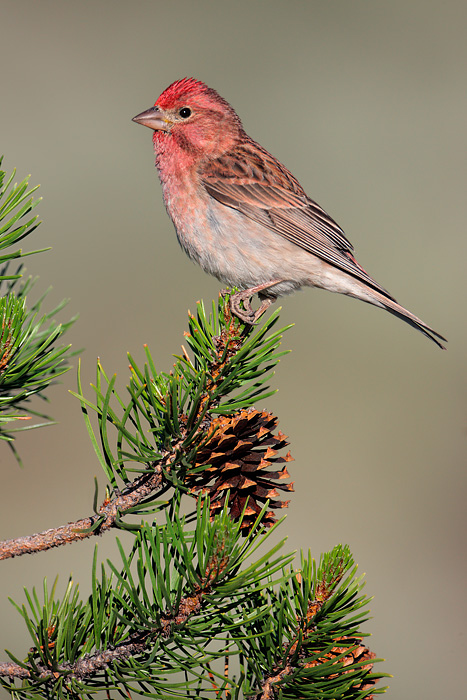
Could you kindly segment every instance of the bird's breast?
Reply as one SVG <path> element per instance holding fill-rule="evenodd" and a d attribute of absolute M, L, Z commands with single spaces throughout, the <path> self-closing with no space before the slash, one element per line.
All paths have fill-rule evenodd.
<path fill-rule="evenodd" d="M 305 283 L 299 265 L 293 264 L 296 256 L 309 258 L 308 254 L 298 248 L 233 208 L 223 205 L 209 195 L 200 183 L 195 187 L 192 182 L 178 178 L 177 183 L 168 181 L 162 183 L 165 205 L 175 227 L 179 243 L 190 259 L 199 264 L 204 271 L 214 276 L 225 284 L 243 289 L 278 278 L 284 278 L 284 268 L 288 267 L 284 259 L 284 247 L 290 250 L 291 268 L 284 284 L 276 290 L 278 295 L 288 293 Z"/>

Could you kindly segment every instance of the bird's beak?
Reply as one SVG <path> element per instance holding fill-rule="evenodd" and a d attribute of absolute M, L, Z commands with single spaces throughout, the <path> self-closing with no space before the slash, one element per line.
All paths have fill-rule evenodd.
<path fill-rule="evenodd" d="M 159 130 L 168 131 L 171 123 L 171 120 L 167 118 L 163 111 L 156 106 L 154 106 L 139 114 L 131 120 L 135 122 L 148 127 L 154 130 Z"/>

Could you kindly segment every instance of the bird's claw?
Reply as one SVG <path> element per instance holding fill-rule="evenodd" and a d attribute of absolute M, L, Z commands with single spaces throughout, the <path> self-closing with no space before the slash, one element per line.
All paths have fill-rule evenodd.
<path fill-rule="evenodd" d="M 233 314 L 242 321 L 247 324 L 252 325 L 257 321 L 256 314 L 251 305 L 252 294 L 248 291 L 246 295 L 245 292 L 238 292 L 231 296 L 230 301 L 230 307 Z"/>
<path fill-rule="evenodd" d="M 249 289 L 244 291 L 238 292 L 231 296 L 230 301 L 230 305 L 232 313 L 243 322 L 249 325 L 255 325 L 259 318 L 262 316 L 273 300 L 268 298 L 263 300 L 259 308 L 255 311 L 251 305 L 251 300 L 253 295 Z"/>

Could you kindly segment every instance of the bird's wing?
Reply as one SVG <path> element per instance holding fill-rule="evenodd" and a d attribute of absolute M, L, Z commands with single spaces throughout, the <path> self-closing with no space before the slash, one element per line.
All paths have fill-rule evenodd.
<path fill-rule="evenodd" d="M 207 193 L 224 205 L 236 209 L 249 218 L 283 237 L 298 246 L 358 279 L 393 300 L 386 290 L 373 280 L 357 262 L 352 253 L 353 247 L 338 224 L 315 202 L 309 198 L 292 174 L 257 143 L 250 140 L 217 159 L 206 163 L 198 173 Z"/>

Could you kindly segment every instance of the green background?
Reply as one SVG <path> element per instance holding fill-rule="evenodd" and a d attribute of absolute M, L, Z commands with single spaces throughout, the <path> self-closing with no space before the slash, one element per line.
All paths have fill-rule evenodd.
<path fill-rule="evenodd" d="M 306 189 L 343 227 L 356 249 L 359 262 L 403 304 L 450 340 L 446 353 L 391 315 L 341 296 L 308 290 L 283 300 L 282 323 L 296 323 L 283 344 L 294 352 L 280 363 L 276 378 L 280 393 L 266 404 L 280 416 L 280 428 L 290 436 L 296 489 L 282 533 L 289 533 L 288 548 L 310 548 L 315 557 L 339 542 L 348 542 L 367 579 L 367 593 L 373 596 L 370 647 L 387 660 L 383 668 L 393 674 L 388 699 L 465 699 L 465 636 L 466 326 L 466 185 L 467 63 L 465 2 L 329 0 L 320 2 L 236 1 L 131 2 L 100 0 L 78 2 L 3 0 L 0 7 L 1 147 L 7 171 L 16 165 L 19 180 L 30 172 L 44 199 L 38 210 L 44 221 L 28 248 L 52 245 L 53 251 L 27 260 L 29 272 L 40 276 L 38 292 L 53 284 L 51 303 L 70 296 L 69 314 L 79 312 L 81 318 L 68 336 L 76 348 L 87 348 L 82 357 L 84 384 L 93 381 L 97 355 L 123 387 L 128 373 L 126 350 L 142 361 L 144 342 L 149 344 L 159 369 L 169 369 L 186 325 L 186 312 L 200 298 L 210 302 L 220 285 L 192 264 L 180 250 L 164 209 L 154 166 L 150 131 L 130 122 L 133 116 L 152 105 L 165 86 L 186 75 L 204 80 L 235 106 L 248 133 L 287 165 Z M 19 469 L 7 448 L 1 455 L 0 536 L 5 538 L 32 533 L 91 513 L 94 475 L 100 473 L 76 401 L 66 390 L 77 388 L 74 370 L 51 393 L 50 412 L 60 424 L 17 439 L 25 468 Z M 94 541 L 2 563 L 0 645 L 23 657 L 30 644 L 25 629 L 6 596 L 22 601 L 22 585 L 36 586 L 60 573 L 62 586 L 71 570 L 84 595 L 89 591 L 89 567 Z M 112 533 L 99 542 L 101 556 L 115 554 Z"/>

